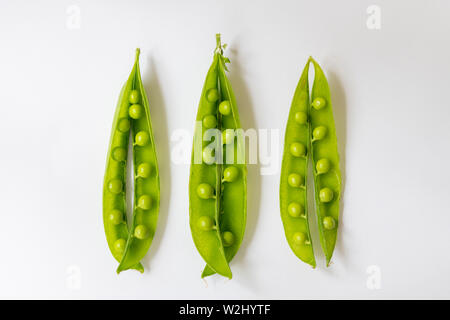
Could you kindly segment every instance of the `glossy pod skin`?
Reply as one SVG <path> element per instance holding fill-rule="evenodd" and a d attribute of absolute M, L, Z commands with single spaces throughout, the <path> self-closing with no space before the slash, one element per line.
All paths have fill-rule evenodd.
<path fill-rule="evenodd" d="M 217 46 L 212 64 L 207 74 L 200 101 L 196 121 L 189 188 L 190 208 L 190 226 L 193 239 L 198 251 L 207 264 L 201 276 L 205 277 L 216 273 L 231 279 L 232 275 L 229 263 L 238 250 L 243 238 L 246 220 L 246 177 L 245 154 L 242 134 L 236 102 L 229 82 L 225 73 L 228 59 L 222 56 L 223 48 L 220 43 L 220 35 L 217 35 Z M 215 154 L 210 151 L 214 146 Z"/>
<path fill-rule="evenodd" d="M 327 80 L 322 70 L 318 64 L 314 59 L 310 58 L 315 70 L 315 77 L 311 93 L 311 100 L 310 117 L 311 125 L 310 129 L 311 133 L 311 152 L 314 176 L 315 196 L 315 204 L 321 245 L 326 257 L 327 266 L 329 265 L 336 243 L 339 218 L 339 203 L 341 192 L 341 174 L 339 164 L 339 156 L 337 146 L 337 141 L 330 92 Z"/>
<path fill-rule="evenodd" d="M 308 223 L 306 188 L 308 162 L 308 158 L 311 157 L 313 169 L 314 181 L 315 207 L 321 245 L 326 257 L 327 267 L 330 262 L 335 247 L 339 215 L 339 205 L 341 176 L 339 166 L 339 159 L 333 114 L 329 89 L 327 81 L 320 66 L 310 57 L 303 71 L 293 99 L 286 129 L 284 152 L 281 172 L 280 189 L 280 210 L 286 237 L 289 244 L 294 253 L 303 261 L 309 264 L 314 268 L 316 264 L 313 251 Z M 314 65 L 315 77 L 313 87 L 309 98 L 308 74 L 310 62 Z"/>
<path fill-rule="evenodd" d="M 157 222 L 159 207 L 159 175 L 150 118 L 148 102 L 142 84 L 138 61 L 140 52 L 137 48 L 135 64 L 132 71 L 122 90 L 114 119 L 104 181 L 103 196 L 103 218 L 106 237 L 110 249 L 113 255 L 119 263 L 117 273 L 129 269 L 135 269 L 143 273 L 143 268 L 139 261 L 145 256 L 152 241 Z M 130 134 L 133 138 L 134 186 L 134 205 L 132 222 L 129 227 L 126 220 L 126 183 L 128 144 Z"/>
<path fill-rule="evenodd" d="M 283 157 L 281 170 L 280 183 L 280 210 L 286 238 L 290 247 L 297 257 L 309 264 L 314 268 L 316 265 L 309 228 L 308 219 L 307 192 L 305 183 L 307 179 L 310 138 L 309 117 L 309 91 L 308 78 L 309 62 L 304 69 L 294 94 L 286 127 Z M 293 179 L 299 175 L 302 183 L 298 186 L 295 182 L 299 179 Z"/>

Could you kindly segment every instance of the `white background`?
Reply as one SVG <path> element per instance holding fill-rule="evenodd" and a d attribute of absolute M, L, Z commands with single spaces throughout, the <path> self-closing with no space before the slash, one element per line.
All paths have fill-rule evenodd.
<path fill-rule="evenodd" d="M 235 0 L 219 1 L 2 1 L 0 5 L 0 205 L 0 298 L 89 298 L 207 299 L 404 298 L 450 298 L 450 150 L 450 112 L 448 95 L 450 86 L 449 1 L 241 1 Z M 179 142 L 170 140 L 176 130 L 192 131 L 204 78 L 211 62 L 216 32 L 221 32 L 231 61 L 229 76 L 236 94 L 243 128 L 279 129 L 279 148 L 273 151 L 276 169 L 273 175 L 259 175 L 263 164 L 249 165 L 248 222 L 243 246 L 231 264 L 233 280 L 214 277 L 202 282 L 200 275 L 204 263 L 193 245 L 188 224 L 188 164 L 177 164 L 171 160 L 171 151 Z M 296 258 L 287 245 L 279 215 L 279 157 L 290 103 L 302 69 L 309 55 L 314 56 L 327 74 L 331 88 L 344 180 L 343 210 L 339 236 L 332 267 L 326 269 L 315 231 L 313 235 L 319 265 L 314 271 Z M 149 97 L 160 166 L 162 198 L 159 225 L 149 254 L 142 260 L 147 272 L 143 275 L 133 271 L 115 274 L 116 264 L 107 247 L 102 224 L 102 183 L 110 130 L 118 94 L 132 67 L 136 46 L 141 48 L 141 71 Z M 367 28 L 367 8 L 374 3 L 381 9 L 381 29 L 375 30 Z M 79 29 L 72 23 L 78 7 L 80 14 Z"/>

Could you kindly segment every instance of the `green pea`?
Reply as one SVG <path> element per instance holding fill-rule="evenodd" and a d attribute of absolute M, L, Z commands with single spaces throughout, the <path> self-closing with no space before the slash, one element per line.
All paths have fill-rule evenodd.
<path fill-rule="evenodd" d="M 329 160 L 325 158 L 318 160 L 316 164 L 316 170 L 318 174 L 322 174 L 327 173 L 330 169 L 331 165 Z"/>
<path fill-rule="evenodd" d="M 324 138 L 326 136 L 327 132 L 327 128 L 323 126 L 317 126 L 313 131 L 313 136 L 314 140 L 320 140 Z"/>
<path fill-rule="evenodd" d="M 125 148 L 119 147 L 117 147 L 113 149 L 112 156 L 114 160 L 121 162 L 126 160 L 127 156 L 127 151 Z"/>
<path fill-rule="evenodd" d="M 139 102 L 140 98 L 140 95 L 138 91 L 136 90 L 131 90 L 130 94 L 129 95 L 129 101 L 131 104 L 135 104 Z"/>
<path fill-rule="evenodd" d="M 209 231 L 213 229 L 214 225 L 214 220 L 207 216 L 202 216 L 198 219 L 197 224 L 197 225 L 201 230 L 205 231 Z"/>
<path fill-rule="evenodd" d="M 232 129 L 227 129 L 222 132 L 222 140 L 224 144 L 230 144 L 234 142 L 235 134 L 234 130 Z"/>
<path fill-rule="evenodd" d="M 215 116 L 213 115 L 206 115 L 203 119 L 203 126 L 208 129 L 213 128 L 215 128 L 217 125 L 217 120 Z"/>
<path fill-rule="evenodd" d="M 117 210 L 112 210 L 109 215 L 109 220 L 115 225 L 117 225 L 123 222 L 124 222 L 123 216 L 124 216 L 123 212 L 119 210 L 115 209 Z"/>
<path fill-rule="evenodd" d="M 138 166 L 137 170 L 137 174 L 138 176 L 143 178 L 147 178 L 150 176 L 151 172 L 151 165 L 148 163 L 142 163 Z"/>
<path fill-rule="evenodd" d="M 123 133 L 127 133 L 129 131 L 130 127 L 130 122 L 127 118 L 123 118 L 118 121 L 117 129 L 121 132 Z"/>
<path fill-rule="evenodd" d="M 129 111 L 129 116 L 134 119 L 140 119 L 143 114 L 143 109 L 141 105 L 139 104 L 134 104 L 130 106 Z"/>
<path fill-rule="evenodd" d="M 223 232 L 222 237 L 223 245 L 226 247 L 228 247 L 234 244 L 235 238 L 233 233 L 228 231 L 224 231 L 226 232 Z"/>
<path fill-rule="evenodd" d="M 298 124 L 303 125 L 305 125 L 307 122 L 307 114 L 304 112 L 296 112 L 295 115 L 295 120 Z"/>
<path fill-rule="evenodd" d="M 304 182 L 304 178 L 298 174 L 296 173 L 291 173 L 293 174 L 289 174 L 288 179 L 288 184 L 292 187 L 297 188 L 301 186 L 303 186 Z"/>
<path fill-rule="evenodd" d="M 139 239 L 142 240 L 147 239 L 149 236 L 149 232 L 148 228 L 144 225 L 137 225 L 134 231 L 134 236 Z"/>
<path fill-rule="evenodd" d="M 333 191 L 329 188 L 322 188 L 319 193 L 319 197 L 320 201 L 326 203 L 332 201 L 334 196 Z"/>
<path fill-rule="evenodd" d="M 223 115 L 229 115 L 231 112 L 231 105 L 229 101 L 227 100 L 223 100 L 219 105 L 219 112 Z"/>
<path fill-rule="evenodd" d="M 202 199 L 209 199 L 214 197 L 214 190 L 212 186 L 208 184 L 204 183 L 203 183 L 199 185 L 198 184 L 197 191 L 198 196 Z"/>
<path fill-rule="evenodd" d="M 295 157 L 305 157 L 306 153 L 306 148 L 303 144 L 296 142 L 295 142 L 290 145 L 290 153 Z"/>
<path fill-rule="evenodd" d="M 217 101 L 219 98 L 219 94 L 218 90 L 213 88 L 207 91 L 206 96 L 207 101 L 212 103 Z"/>
<path fill-rule="evenodd" d="M 215 163 L 216 159 L 214 149 L 209 147 L 205 147 L 202 152 L 202 156 L 203 162 L 209 165 Z"/>
<path fill-rule="evenodd" d="M 121 255 L 125 250 L 126 244 L 126 240 L 124 239 L 117 239 L 114 243 L 114 248 L 115 252 Z"/>
<path fill-rule="evenodd" d="M 313 100 L 312 105 L 316 110 L 319 110 L 325 107 L 326 103 L 326 102 L 323 98 L 319 97 Z"/>
<path fill-rule="evenodd" d="M 135 137 L 135 141 L 136 145 L 141 146 L 147 146 L 145 145 L 149 144 L 150 140 L 149 134 L 145 131 L 141 131 L 137 133 Z"/>
<path fill-rule="evenodd" d="M 117 179 L 111 179 L 108 184 L 108 188 L 111 193 L 118 194 L 122 192 L 123 188 L 123 184 L 121 180 Z"/>
<path fill-rule="evenodd" d="M 291 202 L 288 206 L 288 212 L 291 217 L 296 218 L 301 217 L 303 214 L 304 216 L 304 209 L 302 205 L 297 202 Z"/>
<path fill-rule="evenodd" d="M 304 245 L 307 239 L 305 234 L 302 232 L 297 232 L 293 234 L 292 239 L 293 243 L 297 245 Z"/>
<path fill-rule="evenodd" d="M 239 169 L 234 166 L 229 166 L 224 170 L 223 179 L 224 181 L 228 182 L 232 182 L 236 180 L 239 174 Z"/>
<path fill-rule="evenodd" d="M 330 230 L 334 229 L 336 224 L 334 219 L 332 217 L 328 216 L 325 216 L 323 220 L 323 225 L 325 229 Z"/>
<path fill-rule="evenodd" d="M 152 206 L 152 198 L 148 195 L 143 195 L 139 197 L 138 202 L 138 207 L 144 210 L 149 210 Z"/>

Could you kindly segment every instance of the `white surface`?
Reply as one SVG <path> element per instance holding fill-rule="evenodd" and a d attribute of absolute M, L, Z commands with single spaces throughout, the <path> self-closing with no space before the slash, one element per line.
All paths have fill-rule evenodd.
<path fill-rule="evenodd" d="M 449 213 L 450 183 L 450 110 L 447 98 L 450 82 L 449 1 L 376 1 L 381 10 L 381 30 L 369 30 L 366 25 L 370 1 L 188 1 L 27 1 L 2 1 L 0 5 L 0 122 L 0 197 L 1 201 L 0 264 L 0 298 L 140 298 L 247 299 L 362 298 L 450 298 L 450 217 Z M 329 77 L 345 182 L 341 228 L 332 267 L 325 269 L 315 233 L 315 250 L 319 259 L 316 271 L 297 260 L 284 239 L 278 204 L 279 174 L 260 176 L 261 165 L 249 165 L 248 204 L 248 224 L 242 248 L 231 264 L 234 276 L 231 282 L 218 277 L 203 282 L 199 277 L 204 263 L 194 247 L 188 225 L 188 165 L 178 165 L 169 159 L 171 150 L 177 143 L 169 140 L 176 129 L 192 131 L 203 81 L 212 59 L 215 32 L 221 32 L 231 61 L 229 77 L 233 84 L 244 128 L 279 129 L 281 142 L 290 104 L 301 71 L 309 55 L 316 57 Z M 103 175 L 111 123 L 118 94 L 131 69 L 136 46 L 141 48 L 141 67 L 150 102 L 160 165 L 162 199 L 160 219 L 154 243 L 144 261 L 145 275 L 131 271 L 115 275 L 116 264 L 107 248 L 101 217 Z M 75 5 L 81 10 L 80 29 L 67 28 L 68 6 Z M 381 288 L 372 290 L 367 284 L 372 264 L 380 272 Z"/>

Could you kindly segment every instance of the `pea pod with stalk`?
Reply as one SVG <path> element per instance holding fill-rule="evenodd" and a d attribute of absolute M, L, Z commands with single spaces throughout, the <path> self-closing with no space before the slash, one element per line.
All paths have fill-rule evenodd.
<path fill-rule="evenodd" d="M 244 234 L 246 219 L 246 181 L 247 171 L 245 161 L 244 139 L 235 98 L 229 81 L 226 76 L 228 59 L 222 55 L 225 45 L 221 45 L 219 33 L 216 37 L 217 44 L 212 64 L 207 74 L 200 101 L 196 119 L 189 188 L 190 210 L 190 227 L 195 246 L 207 264 L 201 276 L 206 277 L 216 273 L 231 279 L 232 273 L 229 264 L 239 249 Z"/>

